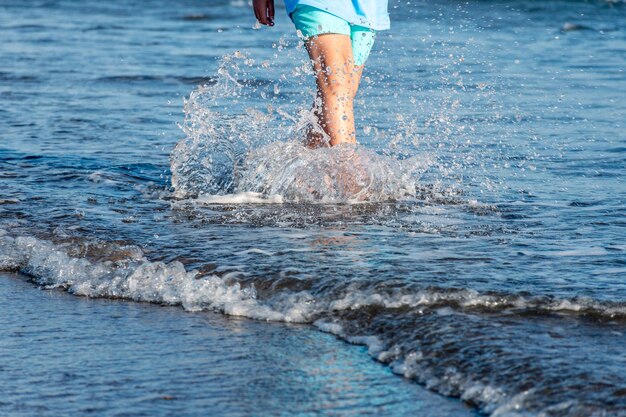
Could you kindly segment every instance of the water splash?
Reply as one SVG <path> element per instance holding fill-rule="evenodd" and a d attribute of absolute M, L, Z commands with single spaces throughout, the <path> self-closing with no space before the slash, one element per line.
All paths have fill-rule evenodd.
<path fill-rule="evenodd" d="M 372 151 L 360 146 L 349 145 L 311 150 L 296 142 L 288 143 L 277 143 L 250 151 L 244 163 L 244 168 L 240 183 L 241 189 L 254 191 L 269 195 L 281 195 L 289 201 L 304 202 L 364 202 L 398 200 L 416 196 L 419 173 L 428 167 L 428 160 L 415 158 L 404 160 L 381 156 Z"/>
<path fill-rule="evenodd" d="M 239 105 L 256 92 L 266 97 L 270 94 L 278 95 L 280 90 L 277 86 L 254 79 L 245 80 L 251 74 L 244 69 L 255 64 L 241 52 L 224 58 L 215 84 L 202 86 L 191 93 L 184 106 L 185 118 L 182 129 L 187 137 L 178 143 L 171 156 L 172 185 L 175 190 L 175 196 L 181 198 L 248 193 L 258 193 L 263 196 L 281 196 L 285 201 L 334 203 L 394 201 L 414 197 L 417 192 L 420 176 L 432 163 L 430 155 L 413 156 L 388 154 L 383 155 L 363 146 L 346 145 L 330 148 L 310 149 L 303 145 L 307 129 L 316 127 L 311 111 L 302 106 L 288 111 L 271 103 L 262 110 L 248 108 L 242 112 Z"/>

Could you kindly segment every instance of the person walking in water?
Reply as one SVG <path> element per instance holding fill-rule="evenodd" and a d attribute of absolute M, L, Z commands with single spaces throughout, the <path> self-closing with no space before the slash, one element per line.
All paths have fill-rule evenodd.
<path fill-rule="evenodd" d="M 313 65 L 317 87 L 317 96 L 313 109 L 318 124 L 323 130 L 325 135 L 314 128 L 308 131 L 307 145 L 313 147 L 348 143 L 353 144 L 357 143 L 353 108 L 364 66 L 372 48 L 377 31 L 389 29 L 389 18 L 387 8 L 387 0 L 285 0 L 287 12 L 304 39 L 305 45 Z M 254 13 L 258 21 L 263 25 L 274 26 L 274 0 L 253 0 Z"/>

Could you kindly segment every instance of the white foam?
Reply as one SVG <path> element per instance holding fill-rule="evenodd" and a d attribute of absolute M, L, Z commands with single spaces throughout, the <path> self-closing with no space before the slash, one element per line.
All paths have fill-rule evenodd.
<path fill-rule="evenodd" d="M 121 183 L 118 181 L 116 181 L 107 177 L 107 173 L 101 170 L 98 170 L 88 175 L 88 179 L 92 182 L 96 183 L 100 183 L 108 185 L 118 185 Z"/>
<path fill-rule="evenodd" d="M 203 195 L 194 200 L 200 204 L 283 204 L 284 199 L 280 194 L 267 195 L 257 192 L 243 191 L 235 194 L 215 195 Z"/>
<path fill-rule="evenodd" d="M 399 346 L 397 345 L 393 345 L 390 349 L 379 352 L 376 358 L 378 360 L 381 362 L 386 363 L 390 362 L 395 361 L 399 358 L 401 354 L 401 350 Z"/>
<path fill-rule="evenodd" d="M 0 205 L 12 204 L 16 204 L 20 203 L 21 200 L 14 198 L 0 198 Z"/>
<path fill-rule="evenodd" d="M 258 248 L 252 248 L 250 249 L 234 253 L 238 255 L 249 254 L 259 254 L 267 256 L 274 256 L 274 253 Z"/>
<path fill-rule="evenodd" d="M 340 336 L 343 335 L 343 327 L 339 324 L 335 322 L 332 322 L 324 320 L 318 320 L 313 323 L 314 327 L 315 326 L 319 329 L 325 332 Z"/>
<path fill-rule="evenodd" d="M 427 387 L 445 395 L 460 395 L 461 399 L 478 405 L 483 413 L 490 414 L 501 407 L 510 411 L 514 407 L 514 403 L 501 388 L 476 381 L 466 376 L 453 367 L 448 367 L 441 373 L 435 374 L 429 364 L 423 362 L 424 356 L 421 351 L 412 351 L 403 356 L 396 352 L 388 356 L 396 359 L 390 365 L 393 372 L 406 378 L 416 380 Z M 379 356 L 379 360 L 386 360 L 388 352 L 382 352 Z M 514 416 L 505 412 L 497 415 Z M 517 400 L 518 405 L 523 400 L 520 396 Z"/>
<path fill-rule="evenodd" d="M 500 295 L 483 294 L 473 289 L 435 289 L 434 288 L 406 293 L 399 292 L 383 293 L 356 290 L 349 291 L 342 297 L 328 301 L 328 311 L 335 311 L 352 310 L 374 305 L 393 309 L 410 307 L 411 308 L 425 307 L 442 304 L 446 307 L 438 309 L 438 314 L 464 314 L 450 307 L 452 305 L 467 308 L 479 307 L 499 311 L 509 309 L 532 310 L 539 310 L 568 313 L 573 312 L 589 312 L 607 317 L 626 316 L 626 306 L 622 303 L 607 303 L 584 297 L 578 297 L 574 299 L 562 299 L 544 296 Z"/>
<path fill-rule="evenodd" d="M 354 344 L 364 345 L 368 347 L 368 354 L 373 357 L 378 357 L 380 353 L 384 351 L 384 344 L 382 340 L 376 336 L 368 335 L 370 336 L 354 336 L 346 338 L 347 341 Z"/>
<path fill-rule="evenodd" d="M 346 291 L 342 296 L 316 297 L 306 291 L 278 291 L 261 300 L 253 286 L 243 286 L 232 279 L 246 272 L 229 266 L 230 272 L 222 276 L 216 275 L 201 276 L 196 270 L 187 270 L 183 264 L 177 261 L 169 263 L 149 261 L 138 247 L 125 246 L 106 252 L 111 254 L 110 258 L 97 261 L 69 256 L 66 247 L 32 237 L 12 237 L 0 228 L 0 269 L 15 269 L 31 275 L 36 283 L 50 288 L 61 287 L 74 294 L 95 297 L 117 298 L 181 306 L 190 311 L 213 309 L 229 315 L 242 316 L 260 320 L 309 323 L 322 315 L 326 317 L 312 322 L 318 329 L 338 336 L 352 343 L 366 345 L 371 356 L 390 365 L 394 372 L 417 381 L 445 395 L 458 394 L 465 400 L 479 405 L 485 412 L 503 416 L 513 416 L 518 409 L 523 408 L 524 393 L 510 399 L 497 387 L 473 380 L 452 367 L 436 373 L 420 351 L 405 352 L 398 344 L 387 348 L 383 339 L 374 335 L 350 335 L 339 318 L 332 319 L 332 313 L 375 305 L 388 308 L 429 306 L 435 304 L 440 315 L 464 314 L 452 306 L 475 306 L 498 309 L 509 307 L 561 311 L 580 311 L 589 310 L 602 314 L 626 314 L 623 306 L 608 307 L 593 299 L 560 300 L 542 297 L 499 296 L 482 294 L 472 290 L 448 290 L 426 289 L 411 293 L 393 292 L 385 293 L 354 289 Z M 268 256 L 269 252 L 253 248 L 247 252 Z"/>
<path fill-rule="evenodd" d="M 217 268 L 226 274 L 198 277 L 196 271 L 187 271 L 181 262 L 166 263 L 149 261 L 138 247 L 123 246 L 117 249 L 105 248 L 111 259 L 95 261 L 68 256 L 64 248 L 32 237 L 12 237 L 0 231 L 0 270 L 19 270 L 33 276 L 38 284 L 53 287 L 63 287 L 74 293 L 92 297 L 111 297 L 180 305 L 189 310 L 215 308 L 227 314 L 240 315 L 252 318 L 293 322 L 309 322 L 317 314 L 359 309 L 368 306 L 380 306 L 393 309 L 438 306 L 440 314 L 465 314 L 454 307 L 469 308 L 479 307 L 499 311 L 510 309 L 533 310 L 569 313 L 574 312 L 588 312 L 611 318 L 626 315 L 626 306 L 620 303 L 607 303 L 588 298 L 564 299 L 542 296 L 500 295 L 482 294 L 472 289 L 424 289 L 411 292 L 393 291 L 388 292 L 354 289 L 325 298 L 315 297 L 306 291 L 294 292 L 287 291 L 271 294 L 267 300 L 259 301 L 253 286 L 243 288 L 233 281 L 245 273 L 243 267 Z M 273 253 L 254 247 L 246 252 L 272 257 Z M 320 322 L 315 324 L 335 333 L 327 324 Z"/>
<path fill-rule="evenodd" d="M 608 254 L 608 251 L 602 247 L 590 247 L 586 248 L 580 248 L 568 250 L 550 252 L 551 255 L 556 256 L 567 257 L 590 256 L 602 256 Z"/>
<path fill-rule="evenodd" d="M 392 371 L 405 377 L 406 378 L 415 378 L 419 373 L 420 369 L 419 362 L 423 359 L 423 355 L 420 351 L 415 351 L 407 354 L 401 359 L 394 361 L 391 365 Z"/>
<path fill-rule="evenodd" d="M 0 237 L 0 269 L 16 269 L 32 276 L 35 282 L 49 288 L 62 287 L 75 294 L 91 297 L 118 298 L 183 306 L 187 310 L 194 311 L 206 309 L 216 309 L 230 315 L 243 316 L 263 320 L 299 322 L 304 320 L 304 312 L 295 305 L 280 312 L 258 302 L 254 287 L 243 288 L 237 283 L 231 284 L 228 276 L 220 277 L 215 275 L 199 277 L 197 271 L 187 271 L 182 263 L 176 261 L 171 263 L 151 262 L 144 257 L 138 259 L 132 257 L 115 261 L 93 262 L 83 258 L 75 258 L 68 256 L 62 248 L 49 242 L 30 237 L 21 237 L 13 238 L 5 235 Z"/>

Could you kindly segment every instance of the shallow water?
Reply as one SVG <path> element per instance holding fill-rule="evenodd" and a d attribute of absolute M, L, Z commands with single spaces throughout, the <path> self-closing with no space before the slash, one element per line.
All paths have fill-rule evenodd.
<path fill-rule="evenodd" d="M 399 380 L 386 368 L 369 359 L 361 347 L 349 346 L 304 326 L 261 323 L 244 319 L 229 318 L 213 313 L 189 315 L 178 308 L 167 308 L 109 300 L 90 300 L 73 297 L 58 291 L 39 291 L 18 276 L 3 274 L 0 288 L 6 296 L 0 320 L 3 352 L 15 360 L 3 364 L 2 383 L 4 390 L 0 405 L 3 415 L 44 416 L 91 414 L 112 416 L 197 415 L 217 415 L 238 416 L 288 413 L 292 415 L 353 415 L 378 414 L 438 416 L 442 413 L 453 416 L 472 416 L 470 410 L 453 400 L 440 397 L 406 381 Z M 94 326 L 93 317 L 98 317 L 98 326 Z"/>
<path fill-rule="evenodd" d="M 369 354 L 400 374 L 438 393 L 457 397 L 491 415 L 626 415 L 626 320 L 625 169 L 626 5 L 622 2 L 434 2 L 391 3 L 393 31 L 380 33 L 363 80 L 357 111 L 361 147 L 310 151 L 298 144 L 313 95 L 305 54 L 281 10 L 275 28 L 257 30 L 245 3 L 211 5 L 204 1 L 127 3 L 57 2 L 30 4 L 3 2 L 0 11 L 2 69 L 0 73 L 0 179 L 0 269 L 24 272 L 38 285 L 93 297 L 130 299 L 267 320 L 310 324 L 350 342 L 368 345 Z"/>

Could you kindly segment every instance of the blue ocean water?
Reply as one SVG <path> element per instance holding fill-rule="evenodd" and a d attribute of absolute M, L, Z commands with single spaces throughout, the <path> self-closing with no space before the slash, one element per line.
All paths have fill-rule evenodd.
<path fill-rule="evenodd" d="M 17 276 L 2 274 L 0 289 L 5 299 L 0 309 L 3 395 L 0 408 L 4 416 L 114 415 L 159 416 L 178 415 L 193 416 L 218 415 L 236 416 L 289 414 L 302 416 L 325 414 L 357 415 L 378 414 L 409 416 L 417 412 L 425 416 L 470 416 L 472 411 L 455 400 L 437 396 L 410 382 L 402 380 L 367 356 L 362 346 L 351 346 L 303 325 L 261 322 L 224 316 L 218 313 L 184 314 L 179 307 L 161 307 L 117 300 L 77 298 L 60 291 L 41 291 Z"/>
<path fill-rule="evenodd" d="M 145 1 L 135 5 L 122 1 L 4 1 L 0 2 L 0 103 L 0 269 L 25 274 L 38 286 L 96 298 L 117 298 L 177 306 L 200 315 L 209 311 L 261 320 L 301 323 L 367 347 L 370 355 L 396 373 L 441 395 L 455 397 L 491 416 L 626 416 L 626 246 L 625 242 L 626 90 L 626 3 L 618 1 L 434 1 L 390 2 L 392 30 L 380 33 L 364 74 L 357 109 L 359 147 L 310 151 L 299 144 L 315 92 L 306 55 L 287 18 L 279 9 L 275 28 L 257 28 L 247 2 Z"/>

